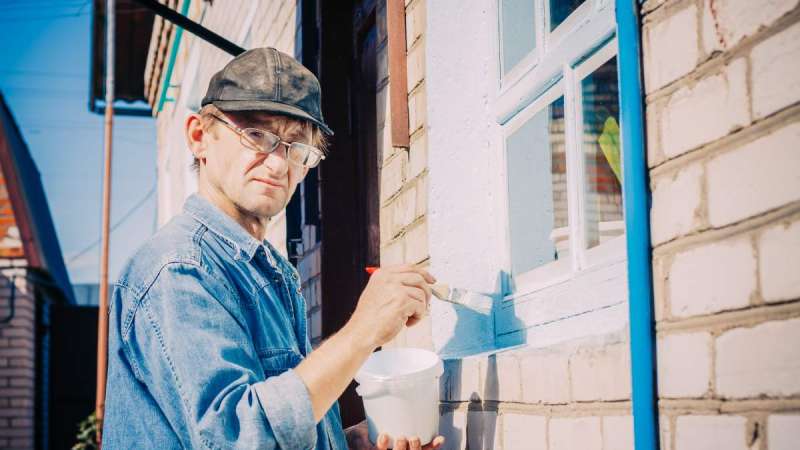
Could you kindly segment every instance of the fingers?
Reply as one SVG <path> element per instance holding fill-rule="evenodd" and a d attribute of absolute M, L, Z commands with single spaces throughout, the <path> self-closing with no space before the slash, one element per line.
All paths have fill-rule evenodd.
<path fill-rule="evenodd" d="M 390 439 L 389 439 L 388 435 L 382 433 L 378 436 L 376 444 L 376 449 L 379 450 L 388 450 L 389 448 L 389 443 Z"/>
<path fill-rule="evenodd" d="M 421 450 L 421 442 L 419 438 L 413 438 L 409 440 L 409 449 L 412 450 Z"/>
<path fill-rule="evenodd" d="M 446 439 L 442 436 L 437 436 L 433 441 L 424 447 L 422 448 L 425 450 L 433 450 L 438 449 L 444 444 L 445 440 Z"/>
<path fill-rule="evenodd" d="M 417 301 L 409 301 L 404 305 L 403 309 L 403 313 L 407 319 L 412 318 L 417 320 L 421 319 L 426 315 L 427 309 L 425 303 Z"/>
<path fill-rule="evenodd" d="M 400 437 L 396 439 L 395 440 L 395 444 L 393 448 L 395 450 L 408 450 L 408 440 L 404 437 Z"/>
<path fill-rule="evenodd" d="M 416 272 L 412 273 L 407 273 L 400 275 L 399 274 L 401 283 L 407 286 L 412 287 L 418 288 L 424 291 L 425 295 L 426 302 L 430 298 L 431 294 L 431 290 L 430 285 L 421 274 Z"/>
<path fill-rule="evenodd" d="M 427 283 L 432 284 L 436 282 L 436 278 L 431 275 L 427 270 L 420 268 L 410 264 L 402 264 L 404 265 L 390 266 L 383 268 L 379 269 L 387 272 L 396 273 L 416 273 L 422 276 Z"/>

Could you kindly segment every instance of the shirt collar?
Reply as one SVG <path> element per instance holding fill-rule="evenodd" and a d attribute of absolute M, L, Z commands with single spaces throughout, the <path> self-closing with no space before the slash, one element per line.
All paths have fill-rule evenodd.
<path fill-rule="evenodd" d="M 234 259 L 251 261 L 262 243 L 249 234 L 242 226 L 212 203 L 197 193 L 192 193 L 185 202 L 183 209 L 230 245 Z"/>

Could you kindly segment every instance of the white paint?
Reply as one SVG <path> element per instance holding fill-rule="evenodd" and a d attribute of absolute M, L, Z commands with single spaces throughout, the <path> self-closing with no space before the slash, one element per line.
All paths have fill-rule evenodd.
<path fill-rule="evenodd" d="M 494 58 L 497 39 L 493 1 L 487 0 L 472 1 L 468 8 L 457 0 L 427 2 L 426 53 L 426 77 L 429 159 L 429 183 L 428 214 L 431 273 L 453 285 L 480 292 L 497 292 L 502 248 L 502 240 L 495 221 L 497 213 L 497 183 L 498 162 L 491 144 L 496 128 L 492 121 L 488 105 L 488 94 L 496 73 L 497 62 Z M 471 314 L 466 309 L 434 301 L 431 311 L 433 319 L 432 331 L 435 350 L 447 353 L 489 347 L 493 344 L 493 332 L 491 320 Z"/>
<path fill-rule="evenodd" d="M 427 130 L 429 175 L 428 227 L 432 274 L 457 286 L 481 292 L 505 293 L 510 264 L 504 135 L 525 121 L 514 114 L 527 108 L 528 115 L 550 102 L 538 97 L 556 84 L 566 70 L 571 75 L 565 79 L 572 91 L 579 89 L 581 79 L 616 54 L 616 43 L 612 38 L 615 29 L 613 1 L 592 2 L 592 7 L 583 7 L 574 19 L 564 23 L 554 37 L 537 30 L 537 48 L 501 81 L 497 1 L 485 0 L 470 2 L 468 7 L 454 0 L 427 2 L 426 55 Z M 536 346 L 623 329 L 627 323 L 624 237 L 560 264 L 565 267 L 542 266 L 540 274 L 521 284 L 518 278 L 518 293 L 509 297 L 502 311 L 496 306 L 494 323 L 460 308 L 434 301 L 431 308 L 433 348 L 445 355 L 463 355 L 524 342 Z M 534 302 L 536 291 L 551 286 L 547 300 Z M 582 172 L 571 167 L 575 183 L 580 183 Z M 575 229 L 570 231 L 573 244 L 581 241 Z M 573 211 L 569 219 L 574 224 L 581 216 Z M 542 3 L 537 1 L 537 14 L 543 17 Z M 509 120 L 509 128 L 503 130 L 499 124 Z M 573 122 L 570 133 L 580 133 Z M 571 66 L 589 55 L 576 69 Z M 543 21 L 536 25 L 540 31 L 545 26 Z M 605 273 L 606 277 L 598 280 L 597 273 Z"/>

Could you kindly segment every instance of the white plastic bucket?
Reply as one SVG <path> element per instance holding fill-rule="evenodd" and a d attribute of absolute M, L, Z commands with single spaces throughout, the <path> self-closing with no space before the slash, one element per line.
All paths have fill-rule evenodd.
<path fill-rule="evenodd" d="M 408 438 L 418 437 L 423 445 L 428 443 L 435 437 L 438 430 L 439 378 L 443 372 L 443 363 L 435 353 L 426 350 L 413 348 L 392 348 L 373 353 L 357 373 L 355 379 L 359 384 L 356 391 L 362 398 L 368 423 L 370 440 L 375 443 L 380 432 L 388 434 L 392 439 L 390 447 L 394 446 L 394 439 L 401 436 Z"/>

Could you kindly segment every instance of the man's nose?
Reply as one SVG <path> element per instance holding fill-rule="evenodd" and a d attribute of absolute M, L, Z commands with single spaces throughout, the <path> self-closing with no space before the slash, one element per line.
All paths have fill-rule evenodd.
<path fill-rule="evenodd" d="M 268 154 L 262 164 L 266 165 L 271 172 L 280 177 L 284 176 L 288 171 L 289 164 L 287 158 L 287 153 L 288 149 L 282 142 L 275 150 Z"/>

